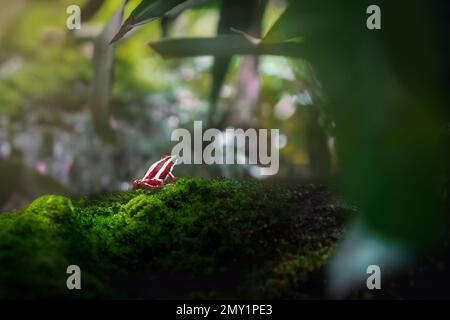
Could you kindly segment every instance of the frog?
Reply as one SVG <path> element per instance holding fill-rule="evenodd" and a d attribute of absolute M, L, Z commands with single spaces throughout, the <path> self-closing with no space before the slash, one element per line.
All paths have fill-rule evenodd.
<path fill-rule="evenodd" d="M 135 190 L 140 189 L 154 189 L 163 188 L 166 186 L 165 182 L 168 177 L 173 181 L 176 181 L 177 178 L 171 173 L 178 160 L 176 156 L 171 155 L 167 155 L 158 161 L 152 164 L 147 171 L 142 179 L 138 179 L 133 181 L 133 187 Z"/>

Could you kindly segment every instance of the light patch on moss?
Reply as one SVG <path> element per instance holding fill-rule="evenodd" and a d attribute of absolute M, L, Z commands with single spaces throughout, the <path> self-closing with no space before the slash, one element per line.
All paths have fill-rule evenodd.
<path fill-rule="evenodd" d="M 64 223 L 70 223 L 70 221 L 74 215 L 74 208 L 71 200 L 63 196 L 51 195 L 47 195 L 39 198 L 34 201 L 26 208 L 25 213 L 31 213 L 50 219 L 55 223 L 59 224 Z"/>

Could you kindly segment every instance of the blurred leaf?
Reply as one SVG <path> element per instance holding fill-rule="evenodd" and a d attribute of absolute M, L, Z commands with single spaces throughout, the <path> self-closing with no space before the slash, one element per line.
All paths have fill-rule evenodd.
<path fill-rule="evenodd" d="M 447 58 L 436 56 L 441 44 L 429 34 L 439 35 L 446 19 L 437 20 L 439 16 L 419 2 L 413 2 L 407 9 L 396 2 L 386 3 L 384 8 L 383 33 L 367 32 L 361 14 L 367 9 L 366 2 L 356 1 L 323 3 L 318 1 L 291 1 L 279 34 L 284 40 L 300 34 L 304 37 L 303 53 L 316 70 L 327 96 L 328 104 L 334 119 L 342 189 L 346 196 L 356 200 L 361 210 L 360 219 L 366 227 L 383 238 L 401 242 L 408 246 L 418 248 L 435 241 L 440 229 L 444 225 L 439 196 L 440 180 L 446 166 L 441 135 L 437 129 L 444 118 L 442 111 L 446 101 L 434 91 L 440 84 L 434 80 Z M 422 59 L 423 63 L 416 68 L 410 68 L 411 64 Z M 410 26 L 406 21 L 415 21 Z M 404 60 L 412 62 L 404 64 Z M 349 256 L 341 257 L 348 260 Z"/>
<path fill-rule="evenodd" d="M 143 0 L 132 12 L 131 14 L 123 24 L 118 32 L 111 41 L 111 44 L 119 40 L 135 27 L 152 21 L 161 18 L 166 15 L 171 16 L 177 15 L 182 11 L 192 7 L 201 6 L 209 1 L 203 0 Z"/>
<path fill-rule="evenodd" d="M 133 21 L 133 26 L 137 26 L 146 23 L 163 16 L 178 5 L 186 1 L 184 0 L 169 0 L 161 1 L 163 0 L 158 1 L 152 0 L 143 0 L 136 8 L 131 14 Z"/>
<path fill-rule="evenodd" d="M 169 32 L 171 28 L 176 20 L 177 16 L 164 16 L 161 20 L 161 27 L 162 37 L 165 38 L 169 36 Z"/>
<path fill-rule="evenodd" d="M 273 42 L 299 42 L 303 39 L 305 31 L 305 25 L 312 21 L 309 20 L 315 19 L 313 24 L 320 24 L 323 19 L 318 19 L 313 16 L 303 15 L 301 19 L 307 19 L 308 21 L 301 22 L 299 18 L 299 13 L 296 9 L 294 5 L 288 5 L 288 6 L 283 13 L 269 30 L 265 36 L 263 37 L 263 41 L 268 43 Z"/>
<path fill-rule="evenodd" d="M 202 56 L 228 57 L 231 55 L 275 55 L 295 57 L 300 58 L 302 45 L 295 43 L 287 43 L 283 42 L 277 43 L 269 43 L 253 44 L 244 37 L 240 35 L 225 35 L 216 37 L 189 38 L 163 39 L 159 41 L 150 42 L 148 45 L 159 54 L 165 58 L 174 58 Z"/>
<path fill-rule="evenodd" d="M 239 29 L 242 34 L 248 35 L 247 40 L 261 36 L 262 22 L 267 4 L 267 0 L 253 0 L 244 2 L 236 0 L 227 0 L 222 3 L 221 15 L 219 23 L 219 34 L 231 34 Z M 254 84 L 259 83 L 258 66 L 258 62 L 256 57 L 248 57 L 243 60 L 239 78 L 240 83 L 238 91 L 238 96 L 246 102 L 247 109 L 253 109 L 255 97 L 260 95 L 258 93 L 254 95 L 250 94 L 251 88 L 258 88 L 259 86 Z M 228 72 L 231 57 L 222 58 L 220 57 L 215 57 L 213 72 L 213 84 L 211 92 L 208 122 L 213 126 L 212 122 L 216 111 L 222 87 Z M 243 115 L 241 111 L 234 113 L 239 114 L 238 118 Z"/>
<path fill-rule="evenodd" d="M 168 12 L 167 13 L 168 16 L 174 16 L 178 15 L 185 10 L 200 7 L 202 7 L 209 3 L 213 2 L 213 0 L 187 0 L 185 1 L 179 5 L 178 5 Z"/>
<path fill-rule="evenodd" d="M 294 38 L 298 37 L 299 30 L 298 29 L 298 15 L 293 11 L 291 6 L 288 6 L 283 13 L 269 30 L 267 34 L 265 35 L 263 40 L 267 42 L 278 41 L 284 41 L 290 38 Z"/>
<path fill-rule="evenodd" d="M 130 31 L 136 26 L 149 22 L 162 17 L 169 11 L 184 1 L 182 0 L 168 0 L 164 1 L 160 0 L 143 0 L 132 12 L 130 16 L 127 19 L 122 25 L 119 31 L 113 38 L 111 41 L 111 44 L 121 39 Z"/>
<path fill-rule="evenodd" d="M 258 33 L 261 23 L 262 15 L 256 15 L 257 17 L 253 18 L 256 12 L 262 12 L 265 10 L 257 10 L 260 5 L 265 7 L 266 1 L 252 0 L 243 2 L 238 0 L 228 0 L 222 2 L 220 13 L 220 17 L 218 25 L 218 35 L 223 35 L 232 34 L 234 29 L 240 29 L 249 32 L 253 31 Z M 215 57 L 212 73 L 212 86 L 210 98 L 210 104 L 208 120 L 208 124 L 212 125 L 212 119 L 215 113 L 223 84 L 227 75 L 231 59 L 231 55 L 227 57 Z"/>
<path fill-rule="evenodd" d="M 106 26 L 102 32 L 94 41 L 94 58 L 93 56 L 94 72 L 93 85 L 89 103 L 90 109 L 93 115 L 96 130 L 103 141 L 108 141 L 115 135 L 109 125 L 109 102 L 110 98 L 115 56 L 115 46 L 108 45 L 109 40 L 114 33 L 119 29 L 121 23 L 126 2 L 126 0 L 120 9 Z"/>
<path fill-rule="evenodd" d="M 100 9 L 104 3 L 104 0 L 91 0 L 82 8 L 81 13 L 81 20 L 83 23 L 89 20 L 95 16 L 95 15 Z"/>

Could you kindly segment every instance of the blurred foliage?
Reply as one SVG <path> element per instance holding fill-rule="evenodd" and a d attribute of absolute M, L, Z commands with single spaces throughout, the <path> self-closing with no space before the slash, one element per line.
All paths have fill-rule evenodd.
<path fill-rule="evenodd" d="M 32 1 L 22 0 L 15 3 L 21 11 L 10 4 L 1 6 L 15 12 L 15 22 L 9 21 L 12 30 L 2 37 L 0 56 L 0 157 L 23 162 L 24 166 L 52 177 L 76 193 L 96 192 L 107 189 L 120 189 L 151 161 L 170 151 L 170 132 L 177 127 L 190 128 L 193 120 L 207 120 L 214 58 L 210 57 L 198 57 L 167 61 L 144 45 L 147 41 L 160 39 L 162 32 L 159 23 L 151 23 L 139 27 L 116 47 L 113 81 L 109 109 L 104 115 L 104 123 L 109 123 L 118 136 L 117 145 L 108 146 L 98 140 L 88 107 L 89 98 L 92 89 L 94 48 L 93 41 L 123 2 L 119 0 L 105 1 L 83 26 L 79 32 L 68 32 L 65 27 L 65 9 L 68 4 L 79 4 L 83 9 L 90 1 Z M 282 153 L 281 178 L 287 174 L 303 174 L 309 161 L 303 128 L 308 110 L 297 104 L 280 105 L 279 110 L 291 110 L 280 119 L 273 107 L 288 93 L 294 97 L 302 88 L 301 81 L 291 81 L 305 74 L 294 74 L 292 64 L 302 65 L 294 60 L 267 56 L 260 59 L 261 94 L 250 117 L 259 126 L 277 126 L 288 139 Z M 219 0 L 208 5 L 178 13 L 168 28 L 168 37 L 214 37 L 219 20 Z M 234 107 L 243 103 L 239 98 L 241 67 L 245 61 L 240 56 L 231 57 L 226 80 L 223 84 L 217 110 L 217 118 L 222 120 L 222 126 L 234 125 L 228 117 L 231 112 L 238 120 L 244 111 Z M 183 174 L 189 176 L 248 176 L 250 172 L 236 168 L 216 170 L 204 167 L 189 166 L 181 169 Z M 261 27 L 265 32 L 281 13 L 285 5 L 270 1 Z M 130 14 L 140 1 L 129 1 L 125 9 L 125 17 Z M 7 193 L 9 198 L 23 189 L 18 187 Z M 29 178 L 17 182 L 16 186 L 29 184 Z M 97 169 L 99 157 L 105 165 Z M 36 194 L 27 192 L 23 199 Z M 291 164 L 303 166 L 298 170 Z M 47 190 L 44 184 L 37 189 Z M 18 205 L 13 201 L 10 207 Z"/>
<path fill-rule="evenodd" d="M 110 116 L 105 121 L 128 137 L 141 138 L 136 149 L 129 148 L 127 156 L 137 153 L 139 159 L 161 152 L 172 129 L 180 126 L 189 127 L 192 120 L 206 119 L 211 85 L 210 73 L 214 68 L 213 58 L 198 57 L 206 54 L 203 49 L 214 49 L 206 44 L 244 43 L 244 53 L 269 54 L 260 58 L 258 71 L 261 77 L 261 89 L 252 119 L 261 127 L 279 127 L 286 141 L 282 149 L 282 177 L 327 177 L 330 164 L 338 165 L 341 189 L 347 196 L 360 202 L 364 220 L 374 230 L 390 238 L 398 238 L 413 246 L 427 242 L 445 220 L 441 209 L 441 182 L 445 179 L 448 149 L 440 128 L 448 124 L 446 81 L 448 70 L 445 54 L 445 5 L 438 1 L 427 7 L 416 1 L 404 12 L 399 4 L 386 4 L 383 17 L 386 32 L 370 32 L 365 28 L 363 16 L 369 1 L 350 1 L 343 4 L 330 1 L 291 1 L 285 12 L 286 2 L 270 1 L 261 25 L 261 38 L 243 30 L 225 38 L 216 35 L 220 20 L 220 2 L 214 1 L 203 7 L 174 13 L 170 10 L 180 5 L 205 3 L 196 1 L 136 1 L 128 2 L 125 15 L 138 20 L 136 25 L 173 13 L 166 39 L 162 39 L 161 25 L 154 23 L 145 24 L 133 30 L 117 47 Z M 92 54 L 92 38 L 87 40 L 63 31 L 66 16 L 61 14 L 69 1 L 52 2 L 42 1 L 23 1 L 26 5 L 10 35 L 2 36 L 2 50 L 0 57 L 4 72 L 0 75 L 0 107 L 2 119 L 20 115 L 43 104 L 45 112 L 56 106 L 61 110 L 83 110 L 92 75 L 90 61 Z M 229 126 L 225 116 L 230 110 L 240 116 L 246 111 L 231 108 L 237 104 L 243 61 L 241 46 L 228 46 L 228 51 L 222 54 L 231 60 L 228 75 L 221 88 L 217 112 L 223 126 Z M 123 3 L 119 0 L 105 1 L 100 10 L 88 24 L 99 32 Z M 176 61 L 167 61 L 144 45 L 149 42 L 164 57 L 164 48 L 178 49 L 177 57 L 190 56 Z M 127 147 L 124 143 L 114 150 L 114 146 L 104 146 L 105 154 L 110 147 L 112 157 L 120 158 Z M 413 34 L 408 30 L 408 23 L 398 24 L 396 19 L 413 20 Z M 132 160 L 124 156 L 118 163 L 123 167 Z M 92 163 L 82 162 L 77 165 L 86 171 Z M 135 170 L 147 162 L 128 164 Z M 336 144 L 339 156 L 337 162 L 333 148 Z M 203 42 L 204 48 L 192 46 L 199 41 Z M 125 172 L 122 176 L 127 177 L 135 173 Z M 225 26 L 237 25 L 235 20 Z M 103 148 L 101 143 L 91 148 Z M 309 171 L 301 167 L 310 164 Z M 97 176 L 94 183 L 103 179 Z M 120 166 L 114 162 L 111 168 Z"/>
<path fill-rule="evenodd" d="M 21 57 L 11 61 L 17 63 L 21 70 L 13 75 L 7 77 L 0 82 L 0 103 L 2 113 L 12 116 L 20 116 L 35 104 L 44 105 L 57 105 L 57 107 L 68 110 L 76 110 L 80 104 L 84 102 L 84 97 L 72 93 L 77 91 L 77 86 L 87 86 L 91 79 L 89 59 L 73 49 L 64 47 L 57 45 L 48 50 L 40 50 L 39 56 L 30 61 L 24 61 Z M 49 69 L 49 65 L 55 66 Z M 66 98 L 71 95 L 71 99 Z"/>

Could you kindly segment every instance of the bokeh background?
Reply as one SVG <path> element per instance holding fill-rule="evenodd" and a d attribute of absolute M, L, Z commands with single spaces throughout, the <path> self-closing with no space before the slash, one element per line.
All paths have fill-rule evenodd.
<path fill-rule="evenodd" d="M 88 7 L 89 1 L 20 1 L 1 1 L 0 68 L 0 174 L 2 182 L 0 204 L 3 210 L 18 208 L 28 203 L 40 194 L 59 193 L 85 194 L 128 189 L 132 180 L 139 177 L 151 162 L 170 152 L 174 145 L 169 138 L 175 128 L 192 128 L 194 119 L 207 121 L 213 112 L 215 128 L 277 128 L 281 129 L 280 150 L 280 172 L 277 179 L 302 177 L 311 178 L 310 156 L 325 157 L 314 171 L 319 175 L 329 170 L 329 152 L 333 152 L 332 121 L 327 115 L 319 110 L 320 93 L 308 71 L 308 65 L 298 59 L 275 56 L 233 56 L 215 110 L 210 110 L 212 56 L 165 60 L 145 44 L 151 40 L 157 40 L 164 36 L 160 21 L 142 27 L 117 46 L 114 64 L 110 99 L 100 108 L 91 101 L 93 87 L 95 39 L 121 5 L 121 0 L 104 1 L 97 9 Z M 217 3 L 206 7 L 185 11 L 172 22 L 168 31 L 171 37 L 206 37 L 215 35 L 220 14 L 220 7 Z M 251 166 L 235 166 L 209 167 L 192 165 L 177 167 L 177 174 L 183 176 L 259 177 Z M 82 30 L 70 32 L 66 29 L 66 7 L 77 3 L 82 9 Z M 270 1 L 262 22 L 262 27 L 266 32 L 287 6 L 285 1 Z M 125 17 L 140 2 L 131 0 L 126 8 Z"/>

